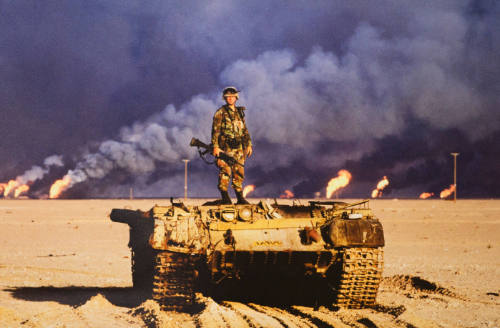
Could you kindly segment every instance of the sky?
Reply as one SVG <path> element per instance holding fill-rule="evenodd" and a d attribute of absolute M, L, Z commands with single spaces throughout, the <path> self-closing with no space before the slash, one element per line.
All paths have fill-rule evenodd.
<path fill-rule="evenodd" d="M 279 197 L 287 189 L 299 197 L 324 196 L 327 184 L 342 168 L 352 173 L 352 181 L 336 196 L 366 198 L 385 175 L 391 183 L 383 192 L 383 198 L 416 198 L 423 192 L 438 193 L 453 184 L 453 152 L 457 152 L 457 195 L 470 198 L 500 197 L 500 4 L 496 1 L 272 1 L 48 1 L 0 0 L 0 182 L 14 181 L 31 186 L 26 196 L 34 198 L 46 197 L 53 182 L 66 176 L 72 179 L 61 198 L 128 197 L 131 187 L 136 197 L 182 197 L 184 190 L 184 159 L 189 159 L 189 197 L 217 197 L 217 168 L 204 163 L 189 143 L 191 136 L 209 142 L 213 114 L 223 103 L 220 90 L 231 84 L 241 90 L 238 105 L 246 106 L 246 120 L 254 147 L 254 155 L 247 161 L 245 184 L 257 186 L 252 197 Z"/>

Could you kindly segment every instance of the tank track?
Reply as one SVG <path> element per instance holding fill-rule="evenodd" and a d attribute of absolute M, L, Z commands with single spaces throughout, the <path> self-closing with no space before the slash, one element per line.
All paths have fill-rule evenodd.
<path fill-rule="evenodd" d="M 335 284 L 336 296 L 336 304 L 340 307 L 356 309 L 375 305 L 376 297 L 379 285 L 382 277 L 383 259 L 383 248 L 346 248 L 341 251 L 341 262 L 338 268 L 340 271 Z"/>
<path fill-rule="evenodd" d="M 162 310 L 167 311 L 187 311 L 192 309 L 195 303 L 195 274 L 196 256 L 188 254 L 165 251 L 157 253 L 155 261 L 152 294 L 153 299 L 158 302 Z"/>

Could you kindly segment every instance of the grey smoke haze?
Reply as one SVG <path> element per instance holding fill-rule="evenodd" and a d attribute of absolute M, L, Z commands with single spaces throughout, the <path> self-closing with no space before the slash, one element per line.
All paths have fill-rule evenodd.
<path fill-rule="evenodd" d="M 56 166 L 60 167 L 64 166 L 63 160 L 61 155 L 51 155 L 44 160 L 44 167 L 36 166 L 32 166 L 29 170 L 25 171 L 22 175 L 18 176 L 16 179 L 19 184 L 25 184 L 34 182 L 43 178 L 45 174 L 49 172 L 51 166 Z"/>
<path fill-rule="evenodd" d="M 64 166 L 63 160 L 61 155 L 53 155 L 48 157 L 44 160 L 44 164 L 46 167 L 53 166 L 57 166 L 61 167 Z"/>
<path fill-rule="evenodd" d="M 184 158 L 192 159 L 190 184 L 193 197 L 215 195 L 216 171 L 195 160 L 196 152 L 187 146 L 192 135 L 208 141 L 213 111 L 221 105 L 220 88 L 226 85 L 236 85 L 242 89 L 240 103 L 248 107 L 247 121 L 255 146 L 255 154 L 247 165 L 247 182 L 259 185 L 254 195 L 275 196 L 290 188 L 300 195 L 309 195 L 322 189 L 341 167 L 354 171 L 353 185 L 346 192 L 356 196 L 369 193 L 383 175 L 394 181 L 393 195 L 413 196 L 418 190 L 450 185 L 444 169 L 450 151 L 460 151 L 466 169 L 490 167 L 499 160 L 498 154 L 484 149 L 498 145 L 499 117 L 499 29 L 499 5 L 493 1 L 444 1 L 429 3 L 402 1 L 386 1 L 382 3 L 320 1 L 313 4 L 296 1 L 256 2 L 215 1 L 207 3 L 88 1 L 80 3 L 42 4 L 3 1 L 0 22 L 0 76 L 6 85 L 0 91 L 3 125 L 0 135 L 6 146 L 0 150 L 5 180 L 21 166 L 30 167 L 54 150 L 72 158 L 75 164 L 68 168 L 75 182 L 85 182 L 91 196 L 121 196 L 132 185 L 143 196 L 181 195 Z M 498 170 L 488 169 L 489 176 L 470 195 L 498 193 L 488 182 L 499 175 Z M 20 121 L 38 138 L 28 138 L 16 133 Z M 118 180 L 116 171 L 130 178 Z"/>

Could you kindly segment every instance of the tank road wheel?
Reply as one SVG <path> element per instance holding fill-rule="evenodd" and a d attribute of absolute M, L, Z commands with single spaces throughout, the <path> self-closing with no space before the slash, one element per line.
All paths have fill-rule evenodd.
<path fill-rule="evenodd" d="M 382 277 L 383 261 L 383 252 L 382 248 L 346 248 L 341 251 L 341 261 L 336 267 L 333 279 L 329 281 L 334 287 L 336 294 L 336 303 L 339 307 L 359 309 L 358 308 L 374 306 L 378 289 Z"/>
<path fill-rule="evenodd" d="M 159 303 L 162 310 L 177 311 L 184 311 L 189 310 L 194 306 L 195 286 L 195 256 L 187 254 L 164 251 L 157 254 L 154 269 L 154 279 L 153 284 L 152 297 Z"/>

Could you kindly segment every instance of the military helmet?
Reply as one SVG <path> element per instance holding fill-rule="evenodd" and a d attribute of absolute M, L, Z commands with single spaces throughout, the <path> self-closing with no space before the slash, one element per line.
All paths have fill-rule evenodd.
<path fill-rule="evenodd" d="M 236 87 L 232 86 L 227 86 L 229 87 L 225 87 L 222 92 L 222 96 L 223 100 L 226 96 L 235 96 L 238 100 L 239 96 L 238 91 Z"/>

